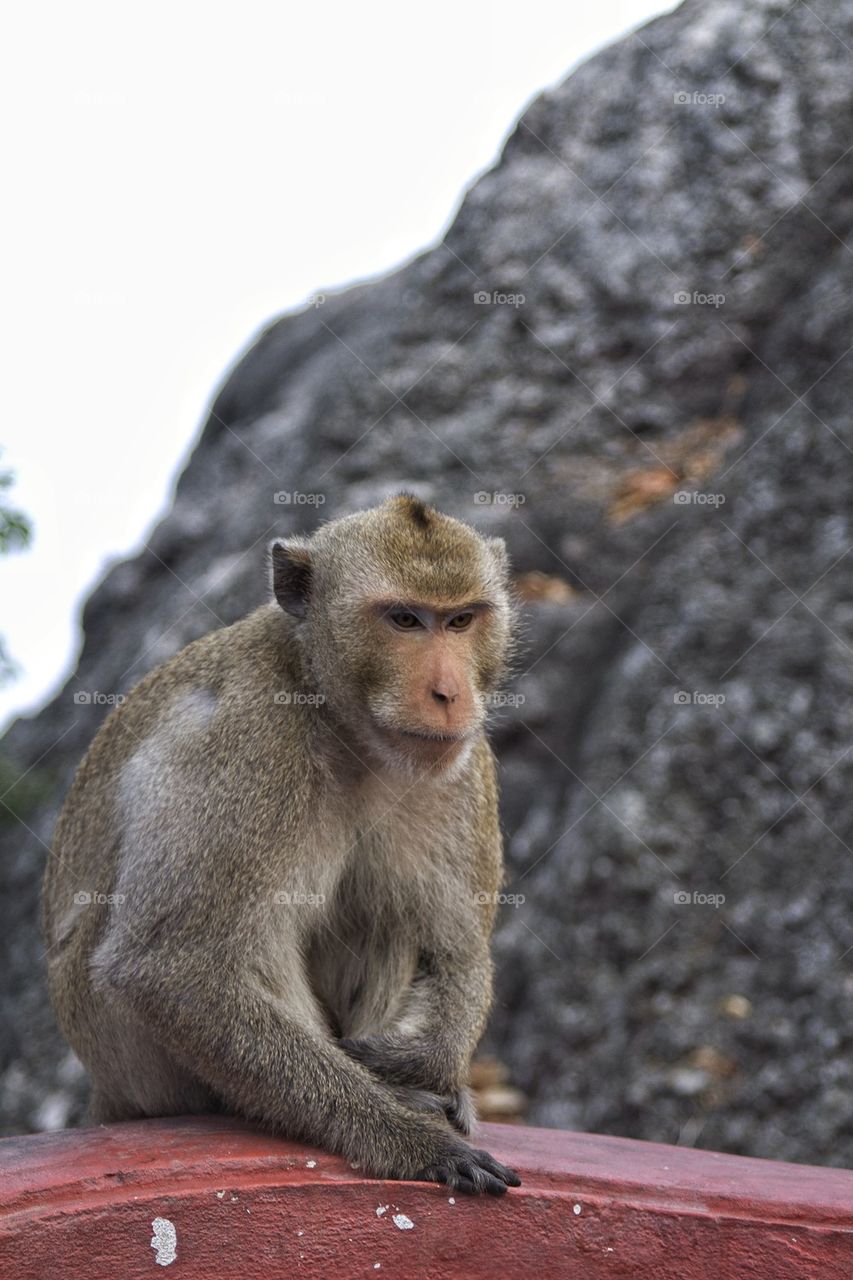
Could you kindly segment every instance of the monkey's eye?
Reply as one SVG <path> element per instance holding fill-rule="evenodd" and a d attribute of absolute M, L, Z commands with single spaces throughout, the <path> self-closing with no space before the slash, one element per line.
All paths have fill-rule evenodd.
<path fill-rule="evenodd" d="M 455 631 L 461 631 L 467 629 L 473 620 L 474 615 L 472 611 L 468 611 L 455 616 L 448 621 L 448 628 Z"/>
<path fill-rule="evenodd" d="M 390 617 L 395 626 L 403 630 L 412 630 L 421 627 L 420 619 L 414 613 L 404 610 L 396 610 L 390 613 Z"/>

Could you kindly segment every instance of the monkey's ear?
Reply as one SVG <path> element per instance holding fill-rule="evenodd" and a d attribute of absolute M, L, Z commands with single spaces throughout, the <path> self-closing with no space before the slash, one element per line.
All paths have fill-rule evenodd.
<path fill-rule="evenodd" d="M 485 539 L 488 547 L 491 552 L 498 570 L 502 577 L 506 577 L 509 572 L 509 558 L 505 541 L 502 537 L 493 536 Z"/>
<path fill-rule="evenodd" d="M 270 544 L 272 588 L 277 602 L 284 611 L 299 619 L 305 618 L 312 585 L 312 561 L 311 552 L 306 542 L 298 540 L 275 540 Z"/>

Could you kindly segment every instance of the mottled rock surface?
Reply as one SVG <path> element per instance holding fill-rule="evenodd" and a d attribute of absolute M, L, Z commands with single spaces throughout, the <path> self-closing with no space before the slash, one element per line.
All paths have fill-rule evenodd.
<path fill-rule="evenodd" d="M 84 1087 L 46 1008 L 37 922 L 37 887 L 62 792 L 107 707 L 74 696 L 116 695 L 192 638 L 241 614 L 264 597 L 264 542 L 405 487 L 505 538 L 525 581 L 528 646 L 494 735 L 501 763 L 509 878 L 497 941 L 498 997 L 487 1044 L 531 1098 L 533 1121 L 804 1161 L 853 1164 L 853 825 L 847 800 L 853 764 L 851 533 L 853 358 L 853 1 L 694 0 L 601 53 L 525 111 L 496 166 L 468 194 L 444 242 L 388 278 L 352 289 L 269 326 L 235 368 L 220 392 L 167 515 L 140 557 L 115 566 L 87 604 L 79 672 L 41 716 L 16 723 L 0 747 L 8 792 L 0 821 L 6 890 L 1 902 L 2 1107 L 9 1132 L 78 1118 Z"/>

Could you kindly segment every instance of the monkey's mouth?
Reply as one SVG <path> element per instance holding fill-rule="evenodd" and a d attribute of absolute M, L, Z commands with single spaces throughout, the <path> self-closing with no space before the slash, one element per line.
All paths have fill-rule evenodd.
<path fill-rule="evenodd" d="M 414 730 L 398 728 L 394 731 L 404 737 L 427 743 L 433 743 L 437 745 L 446 745 L 459 744 L 465 741 L 469 734 L 461 731 L 453 733 L 433 731 Z"/>
<path fill-rule="evenodd" d="M 394 744 L 398 750 L 408 750 L 424 753 L 428 756 L 455 757 L 463 746 L 470 740 L 471 729 L 455 731 L 405 728 L 398 726 L 384 725 L 382 729 L 384 736 Z"/>

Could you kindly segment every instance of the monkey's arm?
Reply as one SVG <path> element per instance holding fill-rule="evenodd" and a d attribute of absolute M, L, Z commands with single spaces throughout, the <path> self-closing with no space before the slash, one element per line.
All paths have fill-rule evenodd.
<path fill-rule="evenodd" d="M 204 944 L 162 947 L 140 946 L 136 940 L 112 937 L 96 961 L 99 990 L 129 1007 L 177 1062 L 214 1090 L 235 1113 L 256 1119 L 293 1138 L 324 1146 L 377 1176 L 440 1181 L 464 1191 L 504 1192 L 507 1185 L 518 1185 L 517 1177 L 485 1152 L 476 1151 L 452 1135 L 445 1125 L 401 1106 L 394 1092 L 341 1052 L 310 1016 L 310 997 L 295 956 L 287 996 L 267 991 L 262 973 L 248 970 L 233 953 L 217 955 L 215 965 Z"/>
<path fill-rule="evenodd" d="M 431 909 L 420 913 L 422 928 L 419 969 L 401 1016 L 395 1024 L 374 1034 L 339 1042 L 346 1051 L 380 1077 L 394 1084 L 430 1091 L 443 1097 L 448 1118 L 461 1132 L 469 1132 L 475 1114 L 466 1087 L 471 1057 L 484 1030 L 492 998 L 492 967 L 490 944 L 498 891 L 503 877 L 502 842 L 498 818 L 495 761 L 485 740 L 477 753 L 478 803 L 468 833 L 470 859 L 459 878 L 438 867 Z"/>
<path fill-rule="evenodd" d="M 453 911 L 440 936 L 429 938 L 422 952 L 420 970 L 411 989 L 405 1009 L 394 1025 L 379 1033 L 340 1041 L 341 1047 L 380 1078 L 398 1087 L 439 1095 L 449 1121 L 462 1133 L 469 1134 L 476 1116 L 467 1085 L 471 1057 L 485 1027 L 492 996 L 492 967 L 489 945 L 490 912 L 481 913 L 472 926 L 468 921 L 467 933 Z"/>
<path fill-rule="evenodd" d="M 412 1085 L 443 1094 L 451 1093 L 465 1083 L 471 1056 L 482 1034 L 491 1001 L 492 985 L 492 968 L 487 938 L 476 928 L 455 949 L 436 944 L 422 953 L 420 970 L 414 982 L 403 1015 L 387 1031 L 357 1039 L 345 1039 L 340 1042 L 347 1052 L 391 1082 Z"/>

